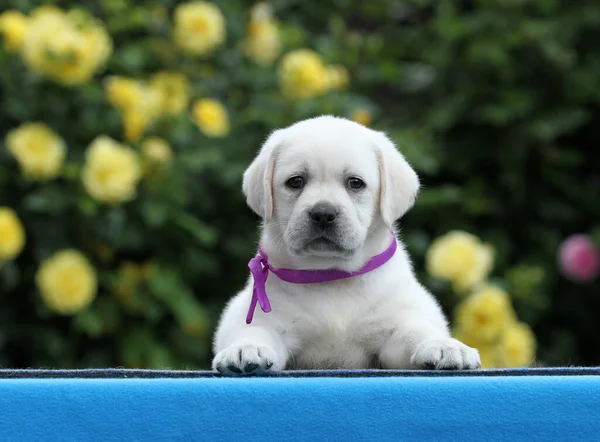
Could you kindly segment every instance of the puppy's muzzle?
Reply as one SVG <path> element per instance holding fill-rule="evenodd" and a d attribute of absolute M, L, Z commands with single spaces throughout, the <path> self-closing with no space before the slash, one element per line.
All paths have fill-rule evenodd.
<path fill-rule="evenodd" d="M 312 207 L 308 212 L 308 214 L 314 226 L 322 230 L 324 230 L 332 227 L 335 225 L 335 221 L 339 213 L 339 209 L 330 203 L 326 202 L 319 202 Z"/>

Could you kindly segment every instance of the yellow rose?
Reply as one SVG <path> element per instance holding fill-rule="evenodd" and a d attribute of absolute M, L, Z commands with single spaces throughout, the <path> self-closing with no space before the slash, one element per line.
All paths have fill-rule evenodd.
<path fill-rule="evenodd" d="M 351 119 L 356 122 L 365 126 L 369 126 L 370 125 L 372 121 L 372 117 L 369 111 L 360 108 L 354 110 L 351 115 Z"/>
<path fill-rule="evenodd" d="M 157 137 L 149 137 L 142 143 L 141 148 L 143 157 L 148 163 L 157 164 L 167 164 L 171 162 L 173 155 L 171 148 L 165 140 Z"/>
<path fill-rule="evenodd" d="M 22 52 L 25 63 L 32 70 L 48 76 L 58 82 L 67 85 L 79 84 L 88 81 L 105 63 L 112 51 L 112 42 L 103 25 L 92 17 L 80 12 L 67 13 L 55 7 L 42 7 L 32 13 L 24 39 Z"/>
<path fill-rule="evenodd" d="M 278 28 L 276 22 L 272 21 L 250 23 L 248 36 L 244 42 L 243 47 L 245 55 L 251 60 L 258 65 L 267 66 L 273 63 L 280 55 L 282 46 Z"/>
<path fill-rule="evenodd" d="M 458 328 L 461 332 L 461 336 L 465 339 L 484 343 L 488 343 L 499 337 L 506 325 L 515 320 L 515 316 L 510 299 L 507 293 L 497 287 L 488 284 L 481 287 L 476 291 L 460 302 L 456 309 L 455 318 Z"/>
<path fill-rule="evenodd" d="M 110 204 L 116 204 L 133 199 L 136 193 L 136 189 L 141 176 L 141 169 L 137 155 L 133 150 L 106 136 L 98 136 L 87 149 L 85 164 L 82 171 L 82 181 L 87 192 L 96 200 Z"/>
<path fill-rule="evenodd" d="M 279 68 L 279 79 L 282 92 L 286 97 L 293 99 L 304 99 L 321 95 L 327 90 L 327 70 L 321 59 L 317 53 L 308 49 L 299 49 L 286 54 L 281 61 Z"/>
<path fill-rule="evenodd" d="M 529 326 L 522 322 L 514 322 L 509 324 L 500 338 L 498 351 L 499 355 L 499 359 L 502 367 L 520 367 L 527 366 L 532 363 L 535 357 L 537 345 L 535 335 Z"/>
<path fill-rule="evenodd" d="M 4 44 L 8 51 L 15 52 L 19 51 L 22 47 L 26 31 L 27 31 L 28 21 L 27 17 L 19 11 L 9 10 L 1 14 L 0 15 L 0 33 L 4 39 Z"/>
<path fill-rule="evenodd" d="M 36 18 L 42 15 L 53 15 L 60 16 L 64 15 L 64 11 L 58 7 L 53 5 L 42 5 L 37 7 L 31 11 L 30 18 Z"/>
<path fill-rule="evenodd" d="M 114 76 L 107 79 L 104 84 L 106 97 L 113 107 L 122 111 L 137 105 L 143 98 L 145 92 L 143 83 L 130 78 Z"/>
<path fill-rule="evenodd" d="M 250 10 L 250 14 L 251 22 L 257 22 L 266 21 L 271 19 L 273 15 L 272 7 L 268 2 L 264 1 L 259 1 L 252 6 Z"/>
<path fill-rule="evenodd" d="M 161 112 L 162 98 L 161 92 L 151 86 L 145 82 L 125 77 L 117 77 L 110 77 L 105 83 L 105 93 L 108 101 L 120 112 L 124 128 L 124 136 L 127 141 L 138 141 L 146 129 L 156 121 L 159 117 Z"/>
<path fill-rule="evenodd" d="M 141 149 L 143 161 L 143 169 L 144 175 L 148 178 L 157 178 L 161 177 L 167 166 L 172 162 L 173 155 L 172 149 L 166 141 L 157 137 L 151 137 L 146 139 L 142 142 Z"/>
<path fill-rule="evenodd" d="M 151 122 L 147 115 L 136 108 L 126 110 L 122 113 L 122 117 L 124 128 L 124 138 L 128 141 L 134 142 L 139 140 L 144 131 Z"/>
<path fill-rule="evenodd" d="M 426 265 L 428 273 L 437 278 L 451 281 L 456 291 L 461 292 L 474 287 L 486 279 L 493 266 L 493 251 L 491 247 L 481 243 L 477 236 L 461 231 L 453 231 L 434 240 L 426 255 Z"/>
<path fill-rule="evenodd" d="M 243 48 L 245 53 L 248 58 L 257 64 L 265 66 L 269 65 L 275 61 L 281 52 L 282 45 L 279 30 L 276 21 L 272 19 L 271 6 L 265 2 L 260 2 L 253 6 L 251 10 L 251 18 L 248 30 L 248 34 L 243 44 Z"/>
<path fill-rule="evenodd" d="M 194 55 L 207 55 L 213 52 L 215 48 L 223 44 L 226 37 L 226 28 L 225 19 L 219 8 L 214 4 L 203 1 L 194 1 L 178 5 L 175 9 L 174 16 L 174 42 L 185 52 Z"/>
<path fill-rule="evenodd" d="M 332 90 L 340 90 L 344 89 L 348 86 L 349 82 L 349 74 L 345 67 L 338 65 L 332 65 L 327 67 L 326 74 L 327 89 Z"/>
<path fill-rule="evenodd" d="M 192 111 L 194 121 L 205 135 L 211 137 L 224 137 L 230 132 L 230 126 L 227 112 L 221 103 L 216 100 L 207 98 L 198 100 L 194 103 Z"/>
<path fill-rule="evenodd" d="M 94 19 L 85 22 L 81 25 L 77 25 L 83 27 L 80 31 L 81 35 L 85 42 L 88 50 L 93 51 L 93 54 L 88 55 L 88 60 L 89 65 L 87 67 L 89 71 L 97 71 L 101 69 L 112 54 L 113 49 L 112 40 L 108 32 L 104 26 L 104 24 Z"/>
<path fill-rule="evenodd" d="M 25 176 L 31 179 L 40 180 L 50 180 L 56 178 L 59 174 L 63 164 L 66 152 L 66 146 L 62 138 L 55 133 L 47 126 L 41 123 L 26 123 L 13 130 L 8 133 L 6 141 L 8 151 L 13 155 Z"/>
<path fill-rule="evenodd" d="M 5 207 L 0 207 L 0 267 L 3 261 L 7 261 L 15 259 L 23 250 L 25 243 L 25 231 L 20 221 L 15 212 L 11 208 Z"/>
<path fill-rule="evenodd" d="M 43 301 L 52 310 L 60 314 L 72 314 L 83 310 L 89 306 L 96 296 L 97 288 L 97 279 L 95 271 L 85 256 L 76 250 L 68 249 L 56 253 L 42 263 L 36 275 L 36 283 Z"/>
<path fill-rule="evenodd" d="M 153 76 L 150 82 L 150 87 L 154 89 L 159 95 L 161 113 L 173 116 L 177 116 L 183 112 L 187 107 L 189 103 L 190 83 L 186 76 L 180 73 L 164 71 L 158 73 Z"/>

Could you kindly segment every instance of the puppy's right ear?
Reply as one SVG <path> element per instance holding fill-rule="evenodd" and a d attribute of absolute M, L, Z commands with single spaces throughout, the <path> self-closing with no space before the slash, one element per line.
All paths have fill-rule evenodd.
<path fill-rule="evenodd" d="M 270 135 L 263 145 L 257 156 L 244 173 L 242 187 L 247 203 L 250 208 L 267 222 L 271 219 L 273 212 L 273 193 L 272 191 L 274 167 L 278 149 L 283 140 L 282 134 L 282 130 L 277 130 Z"/>

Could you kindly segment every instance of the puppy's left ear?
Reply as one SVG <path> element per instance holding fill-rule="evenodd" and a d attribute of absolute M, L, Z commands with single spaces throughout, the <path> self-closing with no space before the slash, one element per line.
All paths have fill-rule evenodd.
<path fill-rule="evenodd" d="M 380 197 L 379 204 L 380 214 L 385 224 L 391 229 L 394 222 L 401 217 L 413 206 L 420 187 L 419 179 L 416 173 L 409 164 L 390 139 L 383 132 L 375 132 L 374 135 L 378 158 L 380 178 Z"/>
<path fill-rule="evenodd" d="M 282 131 L 279 130 L 272 133 L 265 142 L 256 157 L 244 173 L 242 188 L 248 205 L 254 212 L 260 216 L 267 222 L 271 219 L 273 211 L 273 204 L 272 185 L 274 169 L 277 151 L 279 146 L 282 141 Z"/>

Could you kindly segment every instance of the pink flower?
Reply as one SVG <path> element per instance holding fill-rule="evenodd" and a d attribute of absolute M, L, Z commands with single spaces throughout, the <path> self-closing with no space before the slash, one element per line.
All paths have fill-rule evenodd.
<path fill-rule="evenodd" d="M 600 253 L 595 247 L 590 238 L 586 235 L 582 234 L 573 235 L 564 240 L 559 248 L 558 257 L 559 265 L 564 275 L 571 280 L 579 282 L 587 282 L 592 280 L 598 275 L 600 268 Z"/>

